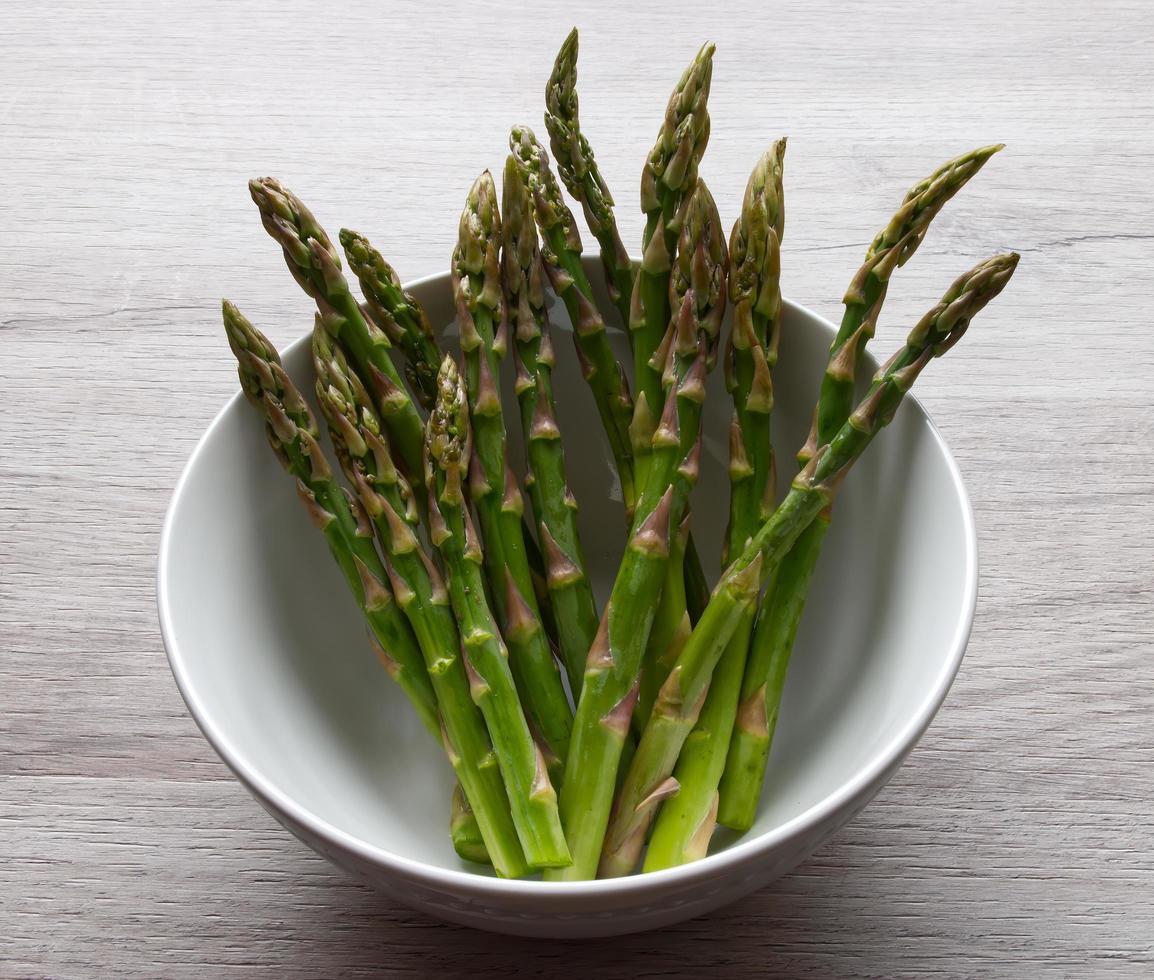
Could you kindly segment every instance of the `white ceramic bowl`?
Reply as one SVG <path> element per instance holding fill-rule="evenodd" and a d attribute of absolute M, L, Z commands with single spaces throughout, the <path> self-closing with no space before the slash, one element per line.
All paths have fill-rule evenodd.
<path fill-rule="evenodd" d="M 499 880 L 456 858 L 447 833 L 451 770 L 367 646 L 359 615 L 331 558 L 266 444 L 260 420 L 238 394 L 220 412 L 193 453 L 170 503 L 159 556 L 158 592 L 161 627 L 173 672 L 190 711 L 215 750 L 260 803 L 288 829 L 328 859 L 401 902 L 453 922 L 514 934 L 569 937 L 619 934 L 669 925 L 735 901 L 792 869 L 866 804 L 896 771 L 941 705 L 964 653 L 976 599 L 976 544 L 970 506 L 954 460 L 919 404 L 910 397 L 844 485 L 797 642 L 758 821 L 743 838 L 720 832 L 709 858 L 682 868 L 615 880 L 573 883 Z M 553 302 L 557 389 L 571 482 L 580 502 L 583 539 L 596 588 L 603 602 L 624 541 L 619 497 L 596 413 L 574 360 L 563 306 Z M 786 482 L 793 453 L 805 436 L 833 327 L 801 306 L 786 304 L 773 430 Z M 727 509 L 726 456 L 730 403 L 717 372 L 707 407 L 704 473 L 694 501 L 694 529 L 709 570 L 716 569 Z M 412 284 L 435 325 L 451 324 L 453 315 L 446 275 Z M 285 367 L 306 392 L 313 383 L 305 337 L 285 351 Z M 601 283 L 600 267 L 589 260 L 590 277 Z"/>

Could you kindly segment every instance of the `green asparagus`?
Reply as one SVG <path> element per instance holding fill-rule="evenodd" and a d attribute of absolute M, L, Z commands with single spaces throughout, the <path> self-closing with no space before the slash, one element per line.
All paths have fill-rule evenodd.
<path fill-rule="evenodd" d="M 516 385 L 528 466 L 526 482 L 544 552 L 547 581 L 561 659 L 566 668 L 574 698 L 579 695 L 586 657 L 598 626 L 598 615 L 577 530 L 577 503 L 568 486 L 561 436 L 557 423 L 551 376 L 554 357 L 545 302 L 544 277 L 529 193 L 514 159 L 510 156 L 504 171 L 502 193 L 504 245 L 502 266 L 517 363 Z"/>
<path fill-rule="evenodd" d="M 227 301 L 222 312 L 244 391 L 363 614 L 375 652 L 445 751 L 458 779 L 450 802 L 449 837 L 460 860 L 491 865 L 498 876 L 567 881 L 632 873 L 670 868 L 706 857 L 718 824 L 748 830 L 756 816 L 795 641 L 839 487 L 929 362 L 949 350 L 1015 273 L 1017 254 L 995 255 L 958 279 L 866 386 L 860 376 L 893 273 L 914 254 L 943 206 L 1002 148 L 990 145 L 955 158 L 910 189 L 850 283 L 794 481 L 778 503 L 771 419 L 783 306 L 780 284 L 785 138 L 757 161 L 729 239 L 698 169 L 709 142 L 713 44 L 704 44 L 678 79 L 641 172 L 641 261 L 625 250 L 611 191 L 580 120 L 577 28 L 561 44 L 545 86 L 544 120 L 555 164 L 529 128 L 512 128 L 500 199 L 488 170 L 470 187 L 454 248 L 450 278 L 461 354 L 446 358 L 417 297 L 364 235 L 342 228 L 338 242 L 360 287 L 355 298 L 334 245 L 303 202 L 272 177 L 249 181 L 250 195 L 295 280 L 317 305 L 312 345 L 316 397 L 340 471 L 329 469 L 313 413 L 266 338 Z M 580 367 L 608 442 L 628 534 L 600 617 L 569 480 L 574 462 L 558 422 L 587 419 L 590 405 L 559 406 L 554 298 L 564 304 Z M 730 398 L 728 525 L 721 543 L 722 578 L 710 591 L 692 532 L 691 494 L 705 459 L 704 402 L 726 304 L 735 309 L 723 365 Z M 501 372 L 511 347 L 523 455 L 508 443 Z M 561 186 L 579 203 L 598 249 L 609 301 L 582 255 L 582 241 Z M 623 335 L 610 335 L 604 305 L 612 305 Z M 430 314 L 448 319 L 427 283 Z"/>
<path fill-rule="evenodd" d="M 513 818 L 528 862 L 534 869 L 568 865 L 569 855 L 559 818 L 556 794 L 547 772 L 545 760 L 530 731 L 509 664 L 509 657 L 486 599 L 481 550 L 463 493 L 470 461 L 470 441 L 467 398 L 453 359 L 446 355 L 438 379 L 438 397 L 427 428 L 427 483 L 430 489 L 430 534 L 446 566 L 452 610 L 460 627 L 460 644 L 464 670 L 473 699 L 482 710 L 508 792 Z M 459 646 L 455 641 L 451 651 L 455 660 Z M 411 549 L 420 548 L 410 533 Z"/>
<path fill-rule="evenodd" d="M 610 298 L 621 316 L 622 326 L 628 327 L 631 299 L 634 283 L 633 265 L 619 234 L 613 209 L 614 201 L 597 164 L 591 147 L 580 126 L 576 80 L 578 49 L 578 33 L 575 27 L 566 38 L 556 58 L 545 92 L 546 103 L 545 122 L 558 172 L 567 189 L 582 205 L 587 224 L 599 244 Z"/>
<path fill-rule="evenodd" d="M 828 510 L 819 514 L 781 565 L 781 582 L 763 601 L 741 684 L 740 703 L 719 792 L 718 822 L 730 827 L 747 830 L 755 817 L 772 736 L 771 715 L 776 719 L 776 701 L 800 620 L 808 587 L 831 516 Z M 1001 146 L 988 146 L 952 159 L 912 187 L 888 225 L 875 237 L 845 296 L 845 314 L 831 349 L 810 436 L 797 457 L 800 465 L 806 466 L 817 446 L 829 441 L 849 416 L 860 352 L 872 336 L 894 269 L 904 264 L 916 251 L 935 216 Z M 776 684 L 769 683 L 771 671 L 779 678 Z"/>
<path fill-rule="evenodd" d="M 458 244 L 453 256 L 453 282 L 474 443 L 469 488 L 484 538 L 486 570 L 502 629 L 512 657 L 514 675 L 531 720 L 557 759 L 563 763 L 568 749 L 573 718 L 559 672 L 543 628 L 525 548 L 522 495 L 506 459 L 506 434 L 498 385 L 499 371 L 498 351 L 505 346 L 504 299 L 500 274 L 501 229 L 496 188 L 487 170 L 472 184 L 460 222 Z"/>
<path fill-rule="evenodd" d="M 297 479 L 297 490 L 315 524 L 324 534 L 334 557 L 365 616 L 382 663 L 412 701 L 424 725 L 436 735 L 441 727 L 435 698 L 419 649 L 393 598 L 366 519 L 358 503 L 340 492 L 318 442 L 319 431 L 308 405 L 284 371 L 274 347 L 230 301 L 221 304 L 227 338 L 238 363 L 238 370 L 244 395 L 266 420 L 266 434 L 271 447 L 284 468 Z"/>
<path fill-rule="evenodd" d="M 595 305 L 591 286 L 581 263 L 581 241 L 572 212 L 565 204 L 558 184 L 550 168 L 547 154 L 529 128 L 513 127 L 509 143 L 516 165 L 533 199 L 536 219 L 541 235 L 541 254 L 552 288 L 565 304 L 573 325 L 575 346 L 613 454 L 627 514 L 632 515 L 636 501 L 632 452 L 629 431 L 633 405 L 625 375 L 609 344 L 605 323 Z"/>
<path fill-rule="evenodd" d="M 677 273 L 672 280 L 678 309 L 661 344 L 667 389 L 666 408 L 653 436 L 651 476 L 638 505 L 630 540 L 589 657 L 574 729 L 574 739 L 561 790 L 562 819 L 573 860 L 571 867 L 550 874 L 551 879 L 589 879 L 595 874 L 608 819 L 621 752 L 638 694 L 639 671 L 669 555 L 671 530 L 675 530 L 697 477 L 700 460 L 700 430 L 706 368 L 716 342 L 725 305 L 726 248 L 715 204 L 705 185 L 699 182 L 690 201 L 678 245 Z"/>
<path fill-rule="evenodd" d="M 782 138 L 760 159 L 748 181 L 742 211 L 730 235 L 730 300 L 734 312 L 725 375 L 735 408 L 730 437 L 730 519 L 724 554 L 737 555 L 772 512 L 775 488 L 770 416 L 774 401 L 772 372 L 777 360 L 781 324 L 780 247 L 784 229 L 783 165 L 786 141 Z M 718 804 L 718 787 L 730 742 L 755 612 L 752 605 L 738 626 L 717 667 L 696 727 L 686 741 L 674 772 L 680 791 L 661 808 L 645 860 L 649 868 L 674 866 L 704 856 L 715 823 Z M 655 682 L 660 685 L 668 674 L 668 667 Z"/>
<path fill-rule="evenodd" d="M 622 368 L 608 344 L 604 323 L 594 304 L 592 288 L 581 264 L 581 240 L 572 214 L 565 204 L 544 150 L 528 127 L 514 127 L 509 142 L 518 166 L 533 197 L 542 240 L 542 254 L 552 287 L 565 303 L 574 327 L 574 338 L 585 376 L 592 390 L 616 462 L 627 518 L 631 524 L 641 485 L 637 482 L 634 453 L 639 445 L 647 455 L 658 418 L 647 415 L 644 399 L 634 407 Z M 685 585 L 690 610 L 703 608 L 709 592 L 692 537 L 686 543 Z M 664 308 L 667 319 L 669 306 L 666 298 Z"/>
<path fill-rule="evenodd" d="M 965 333 L 973 316 L 1002 291 L 1017 265 L 1017 254 L 994 256 L 958 279 L 909 334 L 906 343 L 878 372 L 868 392 L 830 442 L 821 447 L 795 479 L 785 498 L 724 573 L 712 598 L 666 682 L 624 782 L 615 810 L 620 826 L 610 827 L 611 839 L 630 843 L 636 859 L 655 808 L 651 803 L 678 791 L 671 774 L 682 746 L 696 722 L 717 661 L 772 572 L 802 532 L 824 507 L 828 507 L 850 468 L 881 429 L 891 421 L 903 397 L 929 361 L 949 350 Z M 627 853 L 607 853 L 601 870 L 621 875 L 632 870 Z"/>
<path fill-rule="evenodd" d="M 699 163 L 708 142 L 710 124 L 707 106 L 711 80 L 714 46 L 706 43 L 683 73 L 669 100 L 658 137 L 647 158 L 641 181 L 641 207 L 647 218 L 643 239 L 642 259 L 635 282 L 629 320 L 634 356 L 634 381 L 638 411 L 656 420 L 663 410 L 662 364 L 656 355 L 671 316 L 669 286 L 672 263 L 683 218 L 682 211 L 696 184 Z M 647 452 L 641 453 L 636 464 L 637 491 L 640 495 L 647 478 Z"/>
<path fill-rule="evenodd" d="M 390 561 L 385 566 L 398 606 L 408 619 L 426 664 L 440 670 L 442 650 L 455 650 L 458 643 L 457 628 L 440 574 L 417 539 L 418 514 L 410 485 L 393 463 L 389 446 L 362 381 L 350 370 L 346 357 L 325 330 L 317 314 L 311 341 L 318 402 L 325 417 L 337 458 L 361 508 L 377 530 L 378 537 Z M 458 782 L 455 788 L 451 825 L 455 839 L 464 833 L 465 816 L 458 812 L 466 798 Z M 470 848 L 470 861 L 485 850 L 475 815 L 468 807 L 468 820 L 477 839 Z"/>
<path fill-rule="evenodd" d="M 351 270 L 360 283 L 369 319 L 383 330 L 393 346 L 405 355 L 405 373 L 412 392 L 426 410 L 431 407 L 436 395 L 436 377 L 440 353 L 428 319 L 422 306 L 412 295 L 404 290 L 394 269 L 364 236 L 347 229 L 340 229 L 339 238 Z"/>

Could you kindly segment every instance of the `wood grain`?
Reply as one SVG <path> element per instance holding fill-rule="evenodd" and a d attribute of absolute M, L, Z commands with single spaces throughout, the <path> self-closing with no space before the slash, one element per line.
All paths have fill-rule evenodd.
<path fill-rule="evenodd" d="M 591 5 L 224 3 L 72 2 L 0 5 L 0 972 L 12 976 L 404 976 L 500 973 L 507 976 L 1143 976 L 1154 966 L 1151 646 L 1154 642 L 1150 288 L 1154 256 L 1154 12 L 1141 0 L 1087 4 L 1018 0 L 995 4 L 733 2 L 724 17 L 652 3 Z M 172 485 L 201 431 L 236 382 L 216 315 L 220 295 L 239 300 L 283 344 L 308 328 L 308 312 L 255 219 L 244 179 L 273 172 L 304 194 L 327 224 L 349 223 L 377 239 L 406 277 L 437 271 L 447 262 L 463 190 L 481 167 L 499 167 L 510 122 L 540 124 L 541 92 L 554 49 L 576 16 L 582 30 L 582 109 L 631 242 L 641 234 L 635 182 L 672 81 L 704 35 L 718 42 L 711 148 L 702 169 L 730 222 L 751 163 L 773 137 L 789 133 L 785 291 L 830 317 L 865 245 L 910 182 L 956 151 L 998 138 L 1010 146 L 947 211 L 892 293 L 877 345 L 883 351 L 954 275 L 997 247 L 1018 247 L 1024 260 L 991 325 L 918 386 L 959 459 L 975 502 L 983 569 L 979 617 L 963 672 L 934 727 L 883 795 L 794 875 L 738 906 L 667 932 L 583 945 L 502 939 L 434 923 L 349 882 L 278 828 L 227 774 L 186 715 L 163 658 L 152 597 L 159 528 Z"/>

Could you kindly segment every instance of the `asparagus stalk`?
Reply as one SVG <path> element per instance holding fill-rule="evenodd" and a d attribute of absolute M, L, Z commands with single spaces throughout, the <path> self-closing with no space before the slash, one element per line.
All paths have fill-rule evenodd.
<path fill-rule="evenodd" d="M 806 594 L 831 517 L 829 510 L 820 513 L 782 563 L 779 585 L 763 600 L 741 685 L 740 702 L 719 792 L 718 822 L 739 830 L 751 827 L 760 797 L 784 675 L 804 607 Z M 953 158 L 910 189 L 895 215 L 870 245 L 864 263 L 846 292 L 844 317 L 831 349 L 810 436 L 798 455 L 799 465 L 806 466 L 818 446 L 830 441 L 849 415 L 860 353 L 873 334 L 892 272 L 915 253 L 936 214 L 1002 146 L 994 144 Z"/>
<path fill-rule="evenodd" d="M 958 279 L 910 333 L 905 344 L 878 372 L 868 392 L 830 442 L 822 447 L 795 479 L 789 493 L 723 575 L 710 602 L 668 678 L 627 774 L 615 809 L 616 819 L 607 839 L 620 846 L 606 850 L 601 869 L 608 874 L 626 874 L 634 867 L 657 802 L 679 789 L 671 773 L 687 736 L 696 723 L 715 665 L 767 579 L 802 532 L 824 507 L 828 507 L 846 474 L 881 429 L 891 421 L 903 397 L 929 361 L 950 349 L 966 331 L 972 318 L 1006 286 L 1017 264 L 1017 254 L 993 256 Z"/>
<path fill-rule="evenodd" d="M 405 355 L 405 374 L 414 395 L 425 409 L 430 409 L 436 396 L 436 379 L 440 353 L 430 323 L 420 303 L 409 293 L 403 290 L 398 276 L 393 268 L 362 234 L 341 228 L 339 238 L 352 272 L 359 281 L 368 313 L 367 319 L 380 326 L 393 346 Z"/>
<path fill-rule="evenodd" d="M 669 559 L 661 590 L 661 595 L 643 659 L 638 702 L 633 714 L 631 727 L 636 735 L 640 736 L 649 717 L 659 690 L 692 630 L 692 624 L 687 608 L 687 597 L 685 583 L 686 549 L 689 538 L 690 515 L 686 514 L 671 541 Z"/>
<path fill-rule="evenodd" d="M 481 550 L 465 501 L 464 490 L 470 454 L 467 398 L 453 359 L 446 356 L 438 378 L 438 398 L 428 426 L 426 479 L 430 490 L 430 534 L 448 570 L 449 596 L 461 630 L 460 649 L 472 696 L 484 715 L 508 792 L 514 821 L 528 862 L 534 868 L 566 866 L 570 860 L 559 817 L 555 790 L 549 779 L 544 756 L 535 743 L 519 700 L 506 648 L 486 599 Z"/>
<path fill-rule="evenodd" d="M 476 817 L 459 783 L 454 786 L 451 801 L 450 836 L 456 853 L 462 859 L 474 863 L 487 865 L 491 863 L 480 830 Z"/>
<path fill-rule="evenodd" d="M 614 201 L 596 162 L 591 146 L 581 129 L 576 82 L 578 47 L 578 31 L 574 27 L 562 44 L 546 87 L 545 123 L 559 174 L 570 194 L 581 203 L 588 226 L 599 244 L 610 298 L 621 316 L 622 325 L 628 327 L 634 280 L 633 264 L 619 234 L 613 209 Z"/>
<path fill-rule="evenodd" d="M 737 555 L 772 513 L 774 497 L 774 461 L 769 418 L 773 405 L 772 372 L 777 360 L 781 324 L 780 247 L 784 226 L 783 164 L 786 142 L 783 138 L 761 157 L 749 179 L 741 212 L 730 237 L 731 273 L 728 286 L 735 317 L 726 360 L 726 379 L 735 407 L 730 436 L 730 519 L 724 555 Z M 681 790 L 660 809 L 645 862 L 649 868 L 670 867 L 704 856 L 716 821 L 718 789 L 732 733 L 755 611 L 751 604 L 738 625 L 715 670 L 699 720 L 681 752 L 674 775 Z M 659 687 L 668 675 L 668 666 L 655 680 Z"/>
<path fill-rule="evenodd" d="M 227 301 L 222 309 L 228 338 L 236 358 L 245 395 L 264 415 L 270 443 L 283 466 L 297 479 L 298 491 L 316 525 L 322 530 L 369 624 L 382 662 L 410 697 L 427 728 L 439 735 L 471 803 L 498 875 L 521 878 L 528 870 L 509 812 L 509 806 L 481 720 L 469 700 L 466 680 L 464 711 L 459 714 L 449 710 L 459 706 L 443 695 L 453 671 L 439 668 L 458 660 L 450 655 L 430 677 L 424 653 L 389 584 L 388 573 L 373 544 L 373 532 L 362 504 L 339 489 L 318 442 L 319 432 L 308 405 L 283 370 L 273 346 Z"/>
<path fill-rule="evenodd" d="M 769 444 L 768 415 L 772 402 L 767 355 L 776 361 L 777 342 L 776 329 L 771 344 L 766 344 L 768 314 L 759 310 L 755 321 L 753 310 L 755 301 L 768 312 L 776 303 L 776 322 L 780 321 L 780 292 L 766 287 L 763 296 L 746 296 L 757 287 L 755 266 L 766 262 L 769 235 L 780 235 L 779 228 L 767 229 L 765 188 L 772 158 L 777 155 L 777 178 L 785 141 L 781 141 L 778 148 L 763 157 L 750 180 L 745 199 L 745 210 L 761 207 L 761 220 L 752 232 L 738 231 L 746 225 L 739 219 L 730 242 L 732 273 L 729 283 L 730 301 L 746 300 L 735 309 L 735 327 L 730 340 L 726 374 L 727 385 L 741 404 L 731 437 L 731 457 L 735 437 L 742 452 L 737 468 L 731 462 L 731 477 L 742 490 L 738 503 L 731 502 L 731 533 L 735 509 L 748 516 L 749 534 L 767 516 L 765 499 L 772 461 L 772 451 Z M 632 722 L 639 736 L 649 718 L 658 693 L 692 628 L 686 586 L 697 555 L 686 565 L 685 545 L 672 551 L 660 603 L 645 657 L 641 694 Z M 774 287 L 780 253 L 774 238 Z M 741 432 L 741 421 L 746 422 L 747 433 Z"/>
<path fill-rule="evenodd" d="M 726 383 L 735 403 L 730 448 L 731 503 L 725 555 L 736 555 L 772 512 L 774 500 L 774 457 L 770 429 L 770 414 L 774 404 L 772 373 L 777 361 L 781 327 L 780 248 L 784 230 L 783 167 L 786 141 L 783 137 L 758 161 L 747 185 L 742 212 L 733 229 L 730 240 L 731 272 L 729 283 L 734 319 L 726 362 Z"/>
<path fill-rule="evenodd" d="M 419 413 L 410 397 L 390 355 L 391 344 L 379 326 L 366 318 L 351 292 L 341 269 L 340 259 L 328 236 L 305 205 L 276 179 L 269 177 L 249 181 L 250 193 L 260 212 L 263 226 L 272 238 L 281 245 L 286 263 L 295 280 L 315 301 L 325 326 L 345 346 L 358 372 L 374 394 L 378 410 L 387 428 L 411 483 L 419 485 L 422 475 L 422 453 L 423 427 Z"/>
<path fill-rule="evenodd" d="M 533 198 L 535 215 L 541 236 L 541 255 L 552 287 L 565 304 L 574 328 L 574 340 L 585 378 L 590 388 L 615 461 L 627 514 L 632 515 L 636 502 L 633 464 L 629 428 L 633 407 L 625 375 L 608 342 L 605 323 L 595 305 L 591 286 L 581 263 L 582 244 L 572 212 L 565 204 L 558 184 L 550 168 L 547 154 L 529 128 L 516 126 L 510 134 L 510 148 L 517 167 Z"/>
<path fill-rule="evenodd" d="M 532 201 L 514 158 L 510 155 L 504 171 L 502 192 L 503 228 L 503 274 L 517 361 L 516 386 L 528 464 L 526 481 L 540 539 L 543 544 L 547 583 L 556 625 L 556 638 L 575 698 L 580 694 L 585 658 L 598 628 L 598 615 L 577 530 L 577 503 L 567 484 L 564 453 L 557 423 L 551 376 L 554 358 L 545 303 L 544 274 L 532 212 Z"/>
<path fill-rule="evenodd" d="M 512 656 L 514 675 L 531 720 L 558 760 L 563 761 L 568 751 L 572 722 L 571 709 L 541 621 L 522 530 L 523 500 L 506 458 L 506 434 L 498 385 L 499 365 L 496 352 L 505 346 L 504 302 L 499 265 L 501 230 L 495 183 L 487 170 L 472 184 L 460 222 L 458 244 L 453 256 L 453 278 L 474 442 L 469 493 L 478 513 L 485 545 L 486 570 L 504 635 Z"/>
<path fill-rule="evenodd" d="M 514 127 L 509 142 L 521 173 L 533 197 L 542 241 L 541 252 L 553 289 L 564 302 L 574 325 L 574 338 L 586 379 L 592 390 L 616 463 L 626 512 L 631 524 L 640 486 L 635 476 L 634 454 L 638 446 L 647 455 L 658 419 L 647 412 L 657 401 L 632 403 L 624 373 L 607 342 L 604 323 L 594 304 L 592 290 L 581 263 L 581 239 L 571 212 L 565 205 L 558 185 L 549 167 L 548 156 L 528 127 Z M 685 583 L 690 610 L 701 610 L 708 598 L 708 589 L 692 537 L 686 544 Z M 669 302 L 666 297 L 663 308 L 668 323 Z"/>
<path fill-rule="evenodd" d="M 588 659 L 561 796 L 562 819 L 573 860 L 571 867 L 547 874 L 552 880 L 593 878 L 604 837 L 622 748 L 638 694 L 639 672 L 669 554 L 671 530 L 676 529 L 697 476 L 700 452 L 700 426 L 706 368 L 717 338 L 725 302 L 726 250 L 715 205 L 706 185 L 699 183 L 689 204 L 679 244 L 678 274 L 672 279 L 679 314 L 671 320 L 663 346 L 664 378 L 669 390 L 666 407 L 653 437 L 652 472 L 638 505 L 630 540 Z"/>
<path fill-rule="evenodd" d="M 653 420 L 660 417 L 663 407 L 662 363 L 655 357 L 671 315 L 669 288 L 671 267 L 678 239 L 684 202 L 688 200 L 697 181 L 698 165 L 707 145 L 710 125 L 707 104 L 711 80 L 714 46 L 706 43 L 683 73 L 669 100 L 658 137 L 647 158 L 641 180 L 641 207 L 647 218 L 643 239 L 643 254 L 631 299 L 629 326 L 632 335 L 637 412 Z M 646 451 L 636 461 L 638 493 L 647 479 Z"/>

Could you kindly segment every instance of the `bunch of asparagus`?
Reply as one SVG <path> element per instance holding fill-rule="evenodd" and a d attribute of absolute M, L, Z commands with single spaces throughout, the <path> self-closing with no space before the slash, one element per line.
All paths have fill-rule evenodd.
<path fill-rule="evenodd" d="M 844 297 L 845 315 L 830 351 L 811 430 L 787 493 L 778 500 L 770 420 L 782 324 L 780 276 L 785 139 L 775 142 L 755 165 L 729 238 L 699 168 L 708 140 L 713 45 L 703 46 L 677 83 L 643 170 L 640 195 L 646 223 L 638 264 L 631 260 L 618 231 L 611 195 L 579 121 L 576 30 L 563 43 L 546 87 L 545 122 L 555 166 L 531 129 L 514 126 L 500 191 L 487 171 L 468 192 L 450 268 L 460 336 L 460 360 L 443 351 L 424 311 L 380 253 L 360 234 L 344 229 L 338 238 L 364 300 L 355 298 L 333 243 L 304 204 L 274 178 L 251 181 L 251 196 L 295 279 L 316 304 L 312 342 L 316 396 L 345 485 L 321 450 L 318 421 L 266 338 L 227 300 L 222 314 L 245 394 L 264 418 L 268 438 L 356 597 L 379 657 L 444 750 L 457 776 L 449 827 L 456 852 L 505 876 L 573 880 L 673 867 L 705 856 L 716 826 L 749 829 L 759 801 L 793 644 L 838 488 L 928 363 L 951 348 L 1015 272 L 1017 254 L 996 255 L 960 277 L 917 324 L 854 405 L 861 364 L 894 272 L 913 255 L 940 210 L 1000 147 L 990 146 L 959 156 L 916 184 L 870 246 Z M 599 613 L 581 546 L 552 382 L 555 358 L 546 291 L 565 303 L 579 360 L 621 480 L 627 543 L 608 601 Z M 705 382 L 720 356 L 732 402 L 729 522 L 722 575 L 710 593 L 691 535 L 690 495 L 699 475 Z M 560 185 L 579 203 L 599 249 L 612 308 L 601 310 L 582 262 L 582 240 Z M 633 353 L 628 371 L 609 344 L 606 315 L 626 329 Z M 527 463 L 522 482 L 508 462 L 509 424 L 519 425 Z M 503 405 L 499 380 L 511 358 L 517 406 Z"/>

